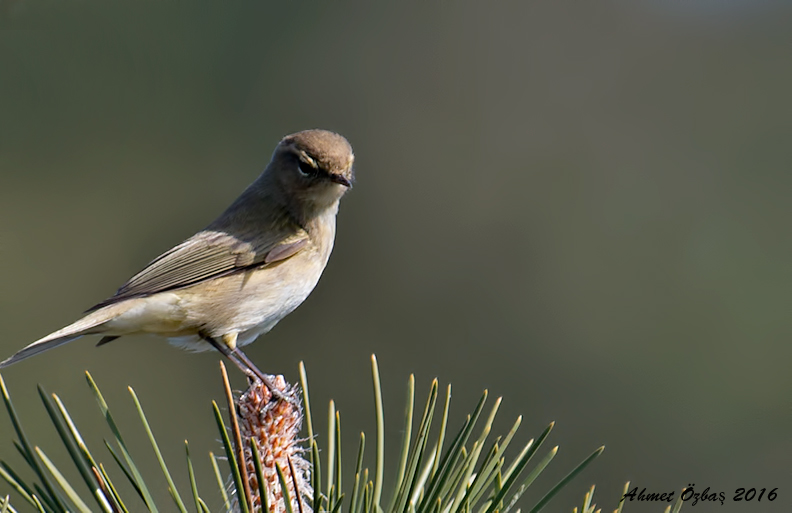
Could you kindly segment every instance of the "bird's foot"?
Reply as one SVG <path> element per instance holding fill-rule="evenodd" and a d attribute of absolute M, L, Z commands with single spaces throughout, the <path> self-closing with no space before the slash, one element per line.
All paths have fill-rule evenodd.
<path fill-rule="evenodd" d="M 236 336 L 233 337 L 233 344 L 229 344 L 221 342 L 210 336 L 203 336 L 203 338 L 230 360 L 252 381 L 261 381 L 267 388 L 270 392 L 272 397 L 278 400 L 285 401 L 295 406 L 298 406 L 298 400 L 294 395 L 284 393 L 281 389 L 277 387 L 271 376 L 265 374 L 256 367 L 253 363 L 236 345 Z"/>

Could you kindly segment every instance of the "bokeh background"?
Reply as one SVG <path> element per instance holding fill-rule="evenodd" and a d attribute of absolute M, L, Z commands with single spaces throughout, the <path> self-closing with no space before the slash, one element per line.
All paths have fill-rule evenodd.
<path fill-rule="evenodd" d="M 548 507 L 568 512 L 596 482 L 599 504 L 614 509 L 626 479 L 651 491 L 676 491 L 689 484 L 733 495 L 735 488 L 780 488 L 776 502 L 699 505 L 696 510 L 789 512 L 792 453 L 791 240 L 792 4 L 757 0 L 551 2 L 195 3 L 65 7 L 62 3 L 5 0 L 0 16 L 0 348 L 3 357 L 71 321 L 163 251 L 209 223 L 262 170 L 280 136 L 318 126 L 345 134 L 355 147 L 358 184 L 342 203 L 336 249 L 318 287 L 305 304 L 247 351 L 260 367 L 297 382 L 300 359 L 308 368 L 317 423 L 322 427 L 330 397 L 342 412 L 345 451 L 352 457 L 361 429 L 374 439 L 369 354 L 379 357 L 385 392 L 389 477 L 394 478 L 406 381 L 415 372 L 421 402 L 433 377 L 454 385 L 451 425 L 457 427 L 485 388 L 504 399 L 496 430 L 503 431 L 523 413 L 522 442 L 556 420 L 550 443 L 562 449 L 536 488 L 543 492 L 594 449 L 606 444 L 605 454 Z M 92 445 L 109 435 L 82 375 L 89 369 L 103 389 L 144 469 L 159 475 L 125 387 L 136 388 L 181 488 L 188 491 L 182 441 L 189 438 L 193 456 L 220 450 L 209 401 L 222 398 L 215 354 L 187 355 L 154 338 L 129 337 L 99 349 L 87 338 L 3 371 L 32 439 L 69 468 L 36 393 L 36 383 L 62 396 Z M 0 458 L 21 466 L 4 413 L 0 418 Z M 213 486 L 208 458 L 197 456 L 199 484 Z M 665 505 L 632 503 L 627 512 L 661 511 Z M 164 479 L 149 483 L 168 505 Z M 536 490 L 521 502 L 527 508 L 540 497 Z"/>

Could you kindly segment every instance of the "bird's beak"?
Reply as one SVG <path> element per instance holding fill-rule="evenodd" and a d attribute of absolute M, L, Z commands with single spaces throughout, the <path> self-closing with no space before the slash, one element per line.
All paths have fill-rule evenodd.
<path fill-rule="evenodd" d="M 330 176 L 330 180 L 335 183 L 342 185 L 348 188 L 351 188 L 353 184 L 352 181 L 342 175 L 338 174 L 333 174 Z"/>

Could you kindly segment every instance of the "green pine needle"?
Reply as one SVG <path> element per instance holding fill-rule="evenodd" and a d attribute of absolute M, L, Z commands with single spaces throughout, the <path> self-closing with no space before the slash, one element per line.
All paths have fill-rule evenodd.
<path fill-rule="evenodd" d="M 261 505 L 261 511 L 269 511 L 269 500 L 266 480 L 264 474 L 261 463 L 261 458 L 257 442 L 252 436 L 250 439 L 250 444 L 253 456 L 255 471 L 259 489 L 258 491 Z"/>
<path fill-rule="evenodd" d="M 89 507 L 84 503 L 80 497 L 62 474 L 44 453 L 37 447 L 33 448 L 43 463 L 50 472 L 57 483 L 65 493 L 76 509 L 82 513 L 92 513 Z"/>
<path fill-rule="evenodd" d="M 237 499 L 240 509 L 244 513 L 250 513 L 248 505 L 244 499 L 243 486 L 241 475 L 239 471 L 239 466 L 237 465 L 233 447 L 229 438 L 228 431 L 225 425 L 217 403 L 212 400 L 212 404 L 216 422 L 231 470 L 235 486 Z"/>
<path fill-rule="evenodd" d="M 219 467 L 217 463 L 217 459 L 214 454 L 210 451 L 209 455 L 211 463 L 223 501 L 227 513 L 231 511 L 232 509 L 226 490 L 222 476 Z"/>
<path fill-rule="evenodd" d="M 375 468 L 370 481 L 365 462 L 366 436 L 361 432 L 355 460 L 343 457 L 340 413 L 334 401 L 329 402 L 326 459 L 327 474 L 323 484 L 321 452 L 315 434 L 305 366 L 301 361 L 299 367 L 309 448 L 312 496 L 307 499 L 314 513 L 451 513 L 509 513 L 554 458 L 559 447 L 553 448 L 523 476 L 531 461 L 553 428 L 552 422 L 537 439 L 529 441 L 515 459 L 507 461 L 504 455 L 515 438 L 523 418 L 518 417 L 507 434 L 488 440 L 502 399 L 496 400 L 474 439 L 473 435 L 487 400 L 486 390 L 454 437 L 447 442 L 451 387 L 446 387 L 439 427 L 432 429 L 439 387 L 437 380 L 432 382 L 421 420 L 413 431 L 415 400 L 415 377 L 410 375 L 407 386 L 400 454 L 393 469 L 395 477 L 387 509 L 381 507 L 384 478 L 384 451 L 385 429 L 381 382 L 376 357 L 371 357 L 376 425 Z M 42 513 L 86 512 L 90 510 L 53 462 L 27 438 L 1 376 L 0 387 L 6 408 L 18 439 L 12 442 L 39 482 L 29 482 L 20 478 L 9 465 L 0 460 L 0 476 L 20 498 Z M 48 395 L 39 386 L 39 394 L 61 440 L 101 510 L 108 513 L 129 513 L 125 503 L 102 464 L 97 462 L 60 398 Z M 106 402 L 90 374 L 86 373 L 86 379 L 114 438 L 104 442 L 111 456 L 150 512 L 158 512 L 151 494 L 131 455 Z M 130 387 L 135 408 L 167 482 L 170 494 L 179 511 L 186 513 L 186 508 L 178 492 L 138 398 Z M 213 412 L 230 469 L 236 500 L 242 497 L 243 484 L 239 464 L 219 407 L 213 402 Z M 295 477 L 294 464 L 288 459 L 294 487 L 291 491 L 283 467 L 275 466 L 286 513 L 305 513 Z M 271 509 L 260 449 L 255 440 L 249 439 L 260 501 L 257 511 Z M 543 496 L 530 512 L 537 513 L 603 451 L 600 447 Z M 246 500 L 231 501 L 215 455 L 210 452 L 210 460 L 225 510 L 229 512 L 236 506 L 243 513 L 252 513 Z M 195 512 L 209 513 L 210 509 L 200 496 L 189 446 L 185 440 L 186 467 Z M 354 480 L 345 484 L 351 487 L 348 509 L 343 507 L 344 497 L 343 466 L 354 464 Z M 586 495 L 580 513 L 594 513 L 593 486 Z M 16 513 L 9 499 L 0 497 L 0 513 Z M 678 513 L 682 503 L 679 499 L 668 512 Z M 294 511 L 293 500 L 297 501 L 300 511 Z"/>
<path fill-rule="evenodd" d="M 371 499 L 373 505 L 366 510 L 370 510 L 374 508 L 379 509 L 384 477 L 384 414 L 380 376 L 376 356 L 372 354 L 371 358 L 372 370 L 372 376 L 374 388 L 375 408 L 376 415 L 377 437 L 376 469 L 373 494 Z"/>
<path fill-rule="evenodd" d="M 291 498 L 285 476 L 282 470 L 276 461 L 275 467 L 280 484 L 282 493 L 282 499 L 287 513 L 294 513 L 293 510 Z M 340 507 L 342 495 L 338 502 L 337 507 Z M 297 501 L 301 500 L 298 496 Z"/>
<path fill-rule="evenodd" d="M 50 480 L 36 460 L 33 454 L 32 447 L 22 428 L 4 381 L 0 374 L 0 391 L 2 392 L 3 400 L 15 431 L 19 439 L 20 445 L 16 445 L 20 449 L 25 457 L 27 462 L 36 474 L 44 487 L 42 497 L 46 497 L 46 502 L 53 505 L 53 510 L 66 510 L 65 506 L 56 492 L 54 483 Z M 38 503 L 38 508 L 43 508 L 39 501 L 33 501 Z"/>
<path fill-rule="evenodd" d="M 129 452 L 119 429 L 105 400 L 91 374 L 86 371 L 85 375 L 90 389 L 94 395 L 101 410 L 102 414 L 115 438 L 120 450 L 121 454 L 126 465 L 122 465 L 121 461 L 109 444 L 106 444 L 111 451 L 114 458 L 141 497 L 145 503 L 148 510 L 152 513 L 158 513 L 152 496 L 145 483 L 141 474 Z"/>
<path fill-rule="evenodd" d="M 570 482 L 604 451 L 604 445 L 596 450 L 565 477 L 542 498 L 530 512 L 531 513 L 537 513 L 543 509 L 556 494 Z"/>
<path fill-rule="evenodd" d="M 156 458 L 167 481 L 170 493 L 176 505 L 181 513 L 187 513 L 186 508 L 176 488 L 170 473 L 159 448 L 148 421 L 137 396 L 132 387 L 127 387 L 133 399 L 136 408 L 149 440 L 155 453 Z"/>

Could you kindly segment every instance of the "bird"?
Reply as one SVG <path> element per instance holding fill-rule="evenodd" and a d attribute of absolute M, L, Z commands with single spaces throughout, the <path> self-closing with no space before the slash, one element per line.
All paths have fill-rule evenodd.
<path fill-rule="evenodd" d="M 194 351 L 217 349 L 253 380 L 260 378 L 275 396 L 280 396 L 269 377 L 260 371 L 240 349 L 271 329 L 305 300 L 317 284 L 333 249 L 339 201 L 354 183 L 354 154 L 348 140 L 335 132 L 313 129 L 288 135 L 277 144 L 269 163 L 260 175 L 229 207 L 204 229 L 157 257 L 120 287 L 113 296 L 93 306 L 77 321 L 30 344 L 0 363 L 0 369 L 87 335 L 101 335 L 100 346 L 126 335 L 146 333 L 165 337 L 174 345 Z"/>

